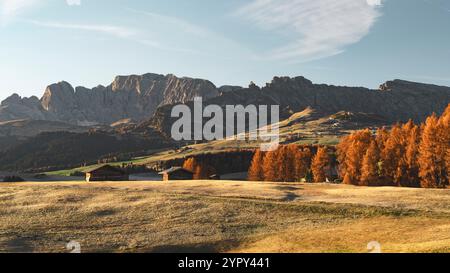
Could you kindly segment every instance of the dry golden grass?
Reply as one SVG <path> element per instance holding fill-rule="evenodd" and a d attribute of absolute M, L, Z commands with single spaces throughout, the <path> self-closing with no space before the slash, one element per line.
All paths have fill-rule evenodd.
<path fill-rule="evenodd" d="M 277 183 L 261 183 L 214 181 L 190 181 L 186 182 L 124 182 L 92 183 L 74 182 L 52 183 L 8 183 L 0 185 L 0 252 L 65 252 L 67 242 L 74 240 L 79 242 L 83 252 L 367 252 L 367 242 L 379 241 L 384 252 L 450 252 L 450 194 L 448 190 L 405 189 L 399 188 L 360 188 L 341 185 Z"/>

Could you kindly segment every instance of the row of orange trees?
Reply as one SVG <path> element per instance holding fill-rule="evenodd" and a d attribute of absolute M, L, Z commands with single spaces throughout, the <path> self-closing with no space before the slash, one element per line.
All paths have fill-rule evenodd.
<path fill-rule="evenodd" d="M 333 159 L 328 148 L 326 147 L 299 146 L 294 144 L 281 146 L 276 150 L 268 152 L 257 150 L 252 161 L 249 171 L 248 178 L 251 181 L 295 182 L 303 180 L 310 181 L 323 182 L 332 177 L 332 173 Z"/>
<path fill-rule="evenodd" d="M 358 131 L 342 139 L 341 143 L 337 147 L 340 174 L 344 179 L 344 183 L 356 185 L 388 185 L 412 187 L 441 188 L 449 185 L 450 158 L 450 105 L 441 117 L 433 115 L 427 119 L 425 123 L 417 125 L 410 121 L 405 124 L 396 124 L 391 130 L 380 129 L 374 134 L 368 130 Z"/>
<path fill-rule="evenodd" d="M 337 147 L 325 147 L 299 146 L 295 144 L 280 146 L 278 150 L 269 152 L 256 151 L 249 170 L 249 181 L 295 182 L 304 180 L 308 181 L 323 182 L 332 178 L 334 169 L 338 166 L 339 174 L 345 184 L 368 186 L 378 186 L 385 185 L 411 187 L 440 188 L 449 186 L 450 156 L 450 105 L 441 117 L 433 115 L 427 119 L 425 123 L 417 125 L 410 121 L 405 124 L 397 124 L 389 130 L 385 128 L 380 129 L 375 133 L 368 129 L 359 131 L 343 138 Z"/>

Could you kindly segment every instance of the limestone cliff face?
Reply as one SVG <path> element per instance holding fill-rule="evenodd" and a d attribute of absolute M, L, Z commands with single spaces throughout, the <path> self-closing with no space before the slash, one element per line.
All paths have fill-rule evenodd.
<path fill-rule="evenodd" d="M 323 113 L 333 114 L 342 111 L 369 113 L 384 117 L 389 122 L 413 120 L 421 121 L 434 112 L 441 113 L 450 102 L 450 87 L 445 87 L 397 80 L 386 82 L 377 91 L 359 87 L 345 87 L 316 84 L 302 77 L 291 78 L 287 77 L 276 77 L 262 89 L 253 84 L 246 89 L 230 86 L 217 88 L 210 81 L 198 79 L 180 78 L 173 75 L 143 74 L 145 75 L 118 76 L 108 87 L 100 86 L 90 89 L 82 87 L 73 88 L 68 82 L 62 82 L 48 86 L 41 100 L 35 97 L 23 98 L 14 94 L 0 104 L 0 122 L 22 119 L 57 121 L 80 125 L 109 124 L 126 119 L 136 122 L 145 121 L 153 117 L 152 124 L 156 124 L 158 128 L 170 126 L 170 105 L 190 102 L 195 97 L 201 96 L 207 104 L 229 105 L 244 104 L 280 105 L 282 117 L 287 117 L 291 114 L 311 107 Z"/>
<path fill-rule="evenodd" d="M 417 83 L 399 80 L 390 81 L 386 83 L 378 90 L 371 90 L 366 88 L 354 87 L 344 87 L 325 85 L 317 85 L 302 77 L 292 78 L 274 78 L 274 80 L 260 91 L 264 101 L 276 103 L 280 105 L 282 109 L 291 109 L 295 112 L 300 111 L 308 107 L 312 107 L 326 113 L 332 114 L 341 111 L 369 113 L 382 116 L 391 122 L 404 121 L 412 119 L 418 122 L 422 121 L 434 112 L 438 113 L 442 113 L 450 102 L 450 87 L 445 87 L 427 84 Z"/>
<path fill-rule="evenodd" d="M 359 87 L 344 87 L 314 84 L 310 81 L 302 77 L 291 78 L 287 77 L 276 77 L 262 89 L 254 85 L 247 89 L 228 92 L 204 102 L 205 105 L 212 104 L 223 106 L 241 104 L 247 105 L 251 104 L 262 105 L 280 105 L 281 118 L 288 118 L 291 114 L 302 111 L 310 107 L 326 115 L 330 115 L 343 111 L 372 114 L 383 118 L 389 125 L 399 121 L 405 122 L 411 119 L 417 122 L 421 122 L 433 113 L 441 114 L 450 102 L 450 87 L 445 87 L 427 84 L 416 83 L 399 80 L 390 81 L 382 85 L 378 91 Z M 171 126 L 175 120 L 170 117 L 171 106 L 166 106 L 158 109 L 152 119 L 139 125 L 141 127 L 152 127 L 169 134 Z"/>
<path fill-rule="evenodd" d="M 1 101 L 0 108 L 0 121 L 8 121 L 26 119 L 33 117 L 36 119 L 46 120 L 48 117 L 45 112 L 44 112 L 39 100 L 37 97 L 22 98 L 17 94 L 13 94 L 2 102 Z"/>
<path fill-rule="evenodd" d="M 167 104 L 185 103 L 198 96 L 208 99 L 219 95 L 219 91 L 211 82 L 199 79 L 181 78 L 171 75 L 144 74 L 144 75 L 118 76 L 108 87 L 100 86 L 90 89 L 82 87 L 73 88 L 68 82 L 62 82 L 48 86 L 43 96 L 40 100 L 35 97 L 31 98 L 21 98 L 16 94 L 3 101 L 0 107 L 0 121 L 19 119 L 62 121 L 80 125 L 109 124 L 124 119 L 139 121 L 150 118 L 158 107 Z"/>
<path fill-rule="evenodd" d="M 441 114 L 450 102 L 450 87 L 446 87 L 398 80 L 390 81 L 382 85 L 383 89 L 375 90 L 358 87 L 345 87 L 320 84 L 314 84 L 310 81 L 302 77 L 291 78 L 287 77 L 276 77 L 263 88 L 249 89 L 245 92 L 232 92 L 216 98 L 210 99 L 211 103 L 216 103 L 223 105 L 238 100 L 250 103 L 255 102 L 259 104 L 273 104 L 280 105 L 281 110 L 298 112 L 310 107 L 331 114 L 342 111 L 358 112 L 376 114 L 385 118 L 391 122 L 412 120 L 421 121 L 434 112 Z"/>

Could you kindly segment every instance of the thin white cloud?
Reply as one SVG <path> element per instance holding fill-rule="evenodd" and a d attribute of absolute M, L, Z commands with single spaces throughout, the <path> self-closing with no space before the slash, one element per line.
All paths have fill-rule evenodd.
<path fill-rule="evenodd" d="M 119 26 L 112 25 L 92 24 L 71 24 L 56 22 L 48 22 L 32 20 L 27 20 L 32 24 L 43 27 L 64 29 L 71 30 L 78 30 L 96 32 L 114 36 L 120 38 L 129 38 L 136 35 L 139 32 L 130 28 Z"/>
<path fill-rule="evenodd" d="M 12 20 L 18 15 L 25 11 L 30 9 L 34 6 L 41 2 L 43 0 L 0 0 L 0 20 L 2 24 L 6 24 Z"/>
<path fill-rule="evenodd" d="M 372 6 L 378 6 L 382 5 L 382 1 L 380 0 L 367 0 L 367 4 L 368 4 Z"/>
<path fill-rule="evenodd" d="M 108 35 L 113 36 L 117 38 L 123 38 L 128 40 L 134 42 L 157 49 L 162 50 L 180 52 L 194 54 L 199 54 L 200 52 L 193 50 L 186 49 L 164 45 L 157 41 L 152 40 L 144 38 L 141 38 L 146 35 L 136 35 L 139 34 L 143 34 L 144 32 L 137 30 L 125 27 L 112 25 L 88 24 L 72 24 L 56 22 L 49 22 L 33 20 L 25 20 L 28 22 L 41 27 L 64 29 L 71 30 L 75 30 L 95 32 Z"/>
<path fill-rule="evenodd" d="M 137 40 L 142 44 L 163 50 L 199 55 L 223 56 L 228 53 L 224 52 L 217 53 L 217 45 L 226 45 L 229 50 L 235 54 L 245 55 L 246 57 L 255 58 L 252 52 L 245 48 L 239 43 L 220 34 L 211 30 L 203 25 L 195 24 L 181 18 L 167 15 L 160 14 L 148 11 L 139 10 L 128 8 L 131 12 L 145 16 L 146 20 L 145 23 L 151 25 L 158 34 L 160 26 L 161 27 L 172 30 L 172 38 L 177 37 L 181 40 L 183 40 L 183 47 L 179 47 L 179 45 L 175 45 L 171 42 L 166 41 L 163 46 L 160 42 L 150 41 L 146 39 Z M 166 39 L 162 36 L 158 37 L 163 40 Z M 197 47 L 200 45 L 201 49 Z M 156 35 L 152 38 L 156 38 Z"/>
<path fill-rule="evenodd" d="M 0 0 L 0 24 L 4 25 L 14 20 L 18 16 L 23 13 L 42 3 L 46 3 L 46 0 Z M 66 4 L 70 6 L 81 6 L 81 0 L 65 0 Z"/>
<path fill-rule="evenodd" d="M 128 9 L 133 12 L 144 15 L 150 18 L 159 24 L 163 25 L 167 25 L 175 27 L 180 30 L 191 34 L 203 37 L 214 34 L 207 29 L 197 25 L 191 23 L 182 19 L 175 17 L 159 14 L 147 11 L 141 11 L 133 9 Z"/>
<path fill-rule="evenodd" d="M 80 6 L 81 4 L 81 0 L 66 0 L 67 5 L 72 6 Z"/>
<path fill-rule="evenodd" d="M 380 9 L 381 1 L 375 0 L 291 0 L 254 0 L 239 9 L 235 14 L 252 23 L 264 30 L 283 34 L 291 40 L 288 44 L 275 49 L 269 53 L 269 59 L 285 59 L 297 62 L 304 62 L 336 55 L 344 51 L 346 46 L 356 43 L 366 36 L 381 14 Z"/>

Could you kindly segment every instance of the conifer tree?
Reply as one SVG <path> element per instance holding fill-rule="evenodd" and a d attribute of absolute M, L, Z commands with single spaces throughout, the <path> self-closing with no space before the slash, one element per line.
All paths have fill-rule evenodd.
<path fill-rule="evenodd" d="M 277 172 L 275 164 L 276 164 L 277 160 L 277 151 L 268 151 L 264 159 L 263 167 L 264 179 L 265 181 L 276 182 L 277 176 Z"/>
<path fill-rule="evenodd" d="M 313 157 L 311 168 L 315 182 L 326 182 L 327 177 L 331 176 L 330 175 L 331 166 L 331 160 L 329 155 L 327 149 L 323 147 L 319 147 L 318 151 L 314 158 Z"/>
<path fill-rule="evenodd" d="M 287 147 L 285 146 L 280 146 L 277 151 L 276 156 L 276 161 L 273 165 L 274 168 L 276 168 L 275 173 L 275 181 L 280 182 L 285 182 L 287 177 L 287 159 L 288 161 L 287 152 Z"/>
<path fill-rule="evenodd" d="M 302 179 L 306 179 L 306 177 L 311 167 L 312 154 L 310 149 L 308 148 L 303 148 L 302 150 L 298 150 L 295 155 L 295 173 L 296 179 L 297 181 L 301 181 Z"/>
<path fill-rule="evenodd" d="M 402 174 L 402 170 L 398 170 L 399 164 L 399 158 L 401 158 L 405 152 L 402 145 L 403 141 L 403 133 L 402 128 L 400 124 L 396 124 L 392 129 L 387 139 L 381 154 L 382 160 L 383 174 L 392 184 L 399 185 L 398 181 Z"/>
<path fill-rule="evenodd" d="M 402 186 L 413 187 L 420 187 L 419 171 L 419 167 L 418 158 L 419 154 L 420 134 L 421 134 L 419 126 L 415 125 L 410 129 L 407 139 L 406 150 L 405 154 L 406 170 L 405 179 L 401 182 Z"/>
<path fill-rule="evenodd" d="M 190 171 L 195 172 L 196 166 L 197 168 L 197 163 L 195 159 L 196 158 L 191 157 L 184 161 L 183 166 L 183 168 Z"/>
<path fill-rule="evenodd" d="M 380 172 L 379 168 L 380 156 L 380 151 L 376 140 L 372 140 L 370 145 L 363 159 L 362 165 L 361 176 L 361 181 L 360 185 L 370 186 L 372 185 L 376 185 L 379 181 Z"/>
<path fill-rule="evenodd" d="M 259 148 L 255 153 L 248 174 L 248 180 L 251 181 L 264 181 L 264 172 L 263 168 L 264 160 L 264 154 Z"/>
<path fill-rule="evenodd" d="M 343 148 L 342 147 L 338 148 L 338 159 L 344 161 L 339 161 L 340 164 L 344 164 L 344 168 L 340 169 L 342 178 L 344 176 L 344 183 L 349 184 L 355 185 L 359 185 L 361 178 L 362 161 L 367 150 L 368 149 L 372 139 L 372 133 L 367 129 L 360 131 L 356 132 L 349 136 L 347 140 L 348 144 Z M 343 149 L 346 151 L 345 155 L 339 154 L 343 152 Z"/>
<path fill-rule="evenodd" d="M 341 177 L 348 182 L 351 180 L 348 176 L 346 180 L 345 178 L 347 174 L 347 157 L 348 153 L 353 141 L 353 134 L 341 138 L 340 142 L 337 146 L 337 159 L 339 166 L 339 172 Z M 349 183 L 343 182 L 347 184 Z"/>
<path fill-rule="evenodd" d="M 419 175 L 421 179 L 421 186 L 425 188 L 437 188 L 446 186 L 445 160 L 445 155 L 441 152 L 440 137 L 439 121 L 435 114 L 426 120 L 422 135 L 422 139 L 419 148 Z"/>
<path fill-rule="evenodd" d="M 446 164 L 445 165 L 447 182 L 447 186 L 449 185 L 450 173 L 450 103 L 447 108 L 441 118 L 440 117 L 441 130 L 443 134 L 442 139 L 443 137 L 443 142 L 445 153 L 445 160 Z"/>
<path fill-rule="evenodd" d="M 299 151 L 299 149 L 298 145 L 293 144 L 289 144 L 291 145 L 286 146 L 286 163 L 285 170 L 286 174 L 285 181 L 290 182 L 294 182 L 299 181 L 299 180 L 296 174 L 296 155 Z"/>

